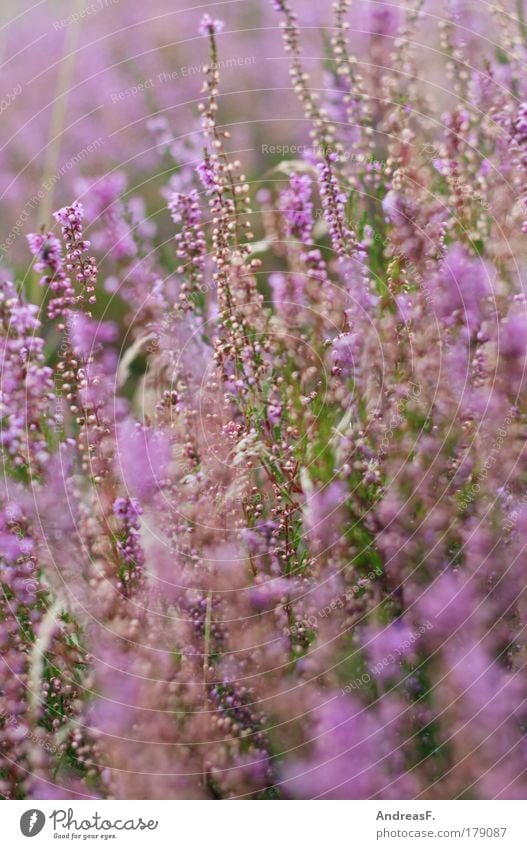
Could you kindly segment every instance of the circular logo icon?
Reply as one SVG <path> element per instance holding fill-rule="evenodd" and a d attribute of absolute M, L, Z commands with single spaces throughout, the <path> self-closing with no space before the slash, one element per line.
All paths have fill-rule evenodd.
<path fill-rule="evenodd" d="M 32 837 L 38 835 L 44 827 L 46 818 L 44 813 L 40 810 L 36 809 L 32 809 L 25 812 L 20 819 L 20 828 L 23 835 L 27 837 Z"/>

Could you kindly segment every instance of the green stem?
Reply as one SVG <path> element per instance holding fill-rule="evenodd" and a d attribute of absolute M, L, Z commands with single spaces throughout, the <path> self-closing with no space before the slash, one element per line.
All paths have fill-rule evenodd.
<path fill-rule="evenodd" d="M 527 43 L 527 27 L 525 19 L 524 0 L 516 0 L 516 7 L 518 20 L 520 31 L 523 41 Z"/>
<path fill-rule="evenodd" d="M 42 185 L 44 193 L 38 213 L 38 226 L 43 225 L 49 228 L 53 202 L 55 181 L 53 177 L 57 174 L 61 143 L 67 111 L 69 89 L 73 72 L 80 29 L 81 12 L 85 0 L 75 0 L 73 7 L 72 23 L 69 25 L 63 55 L 58 74 L 57 88 L 52 110 L 49 141 L 47 148 L 43 172 Z M 33 275 L 29 285 L 29 298 L 33 303 L 40 304 L 44 293 L 38 282 L 38 275 Z M 49 180 L 51 186 L 49 190 L 44 190 Z"/>

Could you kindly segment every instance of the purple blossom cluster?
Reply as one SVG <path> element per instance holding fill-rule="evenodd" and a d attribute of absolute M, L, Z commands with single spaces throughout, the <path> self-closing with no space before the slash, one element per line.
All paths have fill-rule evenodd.
<path fill-rule="evenodd" d="M 0 318 L 2 329 L 2 336 L 0 340 L 0 372 L 2 376 L 0 395 L 0 438 L 5 460 L 10 466 L 30 474 L 45 466 L 49 456 L 49 449 L 46 432 L 53 424 L 53 371 L 45 362 L 43 339 L 38 334 L 40 325 L 37 306 L 24 302 L 15 286 L 9 282 L 4 282 L 0 288 Z"/>
<path fill-rule="evenodd" d="M 313 221 L 313 206 L 311 200 L 311 181 L 308 175 L 302 174 L 293 174 L 288 188 L 281 193 L 281 210 L 286 226 L 286 236 L 296 238 L 304 245 L 308 245 L 312 239 Z"/>
<path fill-rule="evenodd" d="M 84 209 L 82 204 L 75 200 L 71 206 L 65 207 L 55 213 L 55 219 L 60 225 L 65 246 L 65 253 L 66 271 L 72 275 L 81 289 L 80 298 L 85 299 L 88 304 L 95 304 L 95 285 L 97 274 L 97 269 L 94 259 L 86 256 L 91 244 L 84 238 L 83 227 Z"/>
<path fill-rule="evenodd" d="M 49 288 L 53 295 L 48 302 L 48 313 L 50 320 L 65 314 L 75 302 L 75 293 L 70 278 L 66 272 L 63 259 L 61 243 L 53 233 L 37 233 L 29 234 L 27 238 L 30 250 L 35 259 L 34 269 L 44 274 L 39 281 L 41 285 Z"/>
<path fill-rule="evenodd" d="M 225 25 L 223 21 L 218 19 L 212 19 L 210 15 L 207 12 L 202 18 L 198 30 L 199 34 L 205 36 L 213 36 L 222 32 Z"/>

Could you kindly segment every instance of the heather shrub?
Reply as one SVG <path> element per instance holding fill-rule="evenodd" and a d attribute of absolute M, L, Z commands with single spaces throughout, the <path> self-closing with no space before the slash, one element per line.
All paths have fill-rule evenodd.
<path fill-rule="evenodd" d="M 203 85 L 194 134 L 173 149 L 180 129 L 158 115 L 152 126 L 167 159 L 148 158 L 149 190 L 129 189 L 130 169 L 96 159 L 97 170 L 71 180 L 69 202 L 27 236 L 30 273 L 2 277 L 0 288 L 0 440 L 3 468 L 0 519 L 0 794 L 5 798 L 197 798 L 469 799 L 524 798 L 526 785 L 525 552 L 527 541 L 527 307 L 524 290 L 527 148 L 525 21 L 502 3 L 473 23 L 471 3 L 449 3 L 438 21 L 434 4 L 411 0 L 398 7 L 363 1 L 353 26 L 350 0 L 324 8 L 323 57 L 310 77 L 303 51 L 302 11 L 286 0 L 272 0 L 274 52 L 282 40 L 299 115 L 298 156 L 246 168 L 235 131 L 222 118 L 223 22 L 205 14 L 198 26 Z M 163 215 L 151 213 L 153 186 Z"/>

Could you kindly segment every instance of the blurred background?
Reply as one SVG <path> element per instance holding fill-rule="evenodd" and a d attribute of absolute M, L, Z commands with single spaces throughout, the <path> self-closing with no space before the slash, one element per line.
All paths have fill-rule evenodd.
<path fill-rule="evenodd" d="M 263 174 L 283 158 L 300 158 L 309 132 L 289 82 L 288 61 L 281 42 L 278 17 L 270 0 L 233 0 L 206 4 L 179 0 L 151 0 L 146 5 L 129 0 L 3 0 L 0 10 L 0 60 L 2 68 L 0 102 L 2 132 L 0 166 L 0 263 L 6 270 L 29 265 L 24 234 L 50 223 L 52 211 L 82 193 L 78 178 L 97 178 L 117 171 L 126 176 L 126 192 L 143 196 L 153 222 L 164 206 L 158 190 L 184 162 L 199 159 L 199 123 L 195 118 L 208 46 L 197 30 L 204 11 L 225 21 L 225 28 L 219 39 L 221 79 L 221 122 L 232 130 L 232 151 L 238 151 L 249 174 Z M 356 0 L 350 15 L 350 42 L 366 74 L 371 67 L 371 42 L 376 37 L 393 39 L 401 19 L 401 4 Z M 331 85 L 319 69 L 330 36 L 330 1 L 292 0 L 302 28 L 305 65 L 313 74 L 314 87 Z M 481 36 L 492 24 L 487 2 L 451 2 L 453 17 L 459 16 L 459 36 L 466 52 L 476 34 Z M 437 37 L 433 2 L 426 0 L 420 38 Z M 426 60 L 430 79 L 435 79 L 430 53 Z"/>

